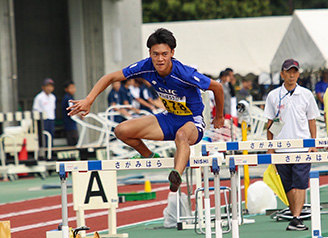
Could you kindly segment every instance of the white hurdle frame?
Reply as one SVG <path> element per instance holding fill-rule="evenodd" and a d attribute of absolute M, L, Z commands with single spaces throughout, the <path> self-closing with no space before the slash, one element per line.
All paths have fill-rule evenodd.
<path fill-rule="evenodd" d="M 328 163 L 328 152 L 313 152 L 311 153 L 297 153 L 275 154 L 227 155 L 225 157 L 226 162 L 229 166 L 231 177 L 232 215 L 232 238 L 239 238 L 239 228 L 237 216 L 237 203 L 235 185 L 235 179 L 234 175 L 236 166 L 241 165 L 275 164 L 312 163 Z M 227 142 L 217 142 L 203 143 L 204 150 L 208 152 L 244 150 L 255 151 L 273 149 L 289 149 L 317 147 L 324 147 L 328 145 L 328 138 L 321 138 L 319 139 L 293 139 L 275 140 L 253 141 Z M 312 237 L 319 238 L 321 233 L 321 222 L 319 225 L 318 220 L 320 221 L 320 212 L 319 214 L 315 214 L 319 218 L 315 219 L 316 223 L 311 225 L 312 233 Z M 318 205 L 317 196 L 319 192 L 319 185 L 311 189 L 311 209 L 312 207 L 312 196 L 314 196 L 315 205 L 313 206 L 317 212 L 316 206 L 321 206 L 320 205 L 320 200 Z M 312 217 L 314 214 L 312 211 Z"/>
<path fill-rule="evenodd" d="M 76 171 L 118 170 L 137 169 L 149 169 L 174 168 L 174 158 L 160 158 L 158 159 L 124 160 L 88 161 L 56 162 L 56 171 L 59 172 L 62 186 L 62 204 L 63 234 L 62 238 L 68 238 L 67 196 L 66 175 L 67 172 Z M 298 163 L 309 163 L 328 162 L 328 152 L 316 152 L 318 153 L 270 154 L 248 155 L 228 155 L 225 157 L 230 169 L 231 177 L 232 209 L 232 238 L 239 238 L 239 226 L 237 216 L 237 207 L 235 172 L 235 166 L 240 165 L 275 164 Z M 328 145 L 328 139 L 323 138 L 321 139 L 305 139 L 250 141 L 220 142 L 211 142 L 201 143 L 202 149 L 202 154 L 209 152 L 242 150 L 255 151 L 273 149 L 286 149 L 299 148 L 324 147 Z M 213 158 L 217 158 L 218 167 L 222 165 L 222 157 L 216 156 L 196 156 L 190 158 L 189 167 L 211 167 L 213 162 Z M 205 217 L 206 234 L 206 238 L 212 237 L 211 232 L 211 225 L 209 219 Z M 216 226 L 216 238 L 222 238 L 222 229 Z M 210 207 L 205 200 L 205 215 L 210 214 Z M 215 209 L 220 208 L 220 196 L 215 201 Z M 221 217 L 217 217 L 216 224 L 221 224 Z M 316 230 L 316 234 L 321 233 L 321 228 Z M 219 176 L 215 176 L 215 179 L 219 179 Z M 210 191 L 204 191 L 205 195 Z M 209 179 L 205 176 L 204 181 Z M 220 194 L 216 190 L 215 194 Z M 207 190 L 208 186 L 204 189 Z"/>
<path fill-rule="evenodd" d="M 241 165 L 275 164 L 286 164 L 309 163 L 328 163 L 328 152 L 311 152 L 309 153 L 296 153 L 274 154 L 245 155 L 226 156 L 226 160 L 229 161 L 229 167 Z M 319 173 L 316 171 L 310 171 L 310 185 L 311 207 L 311 223 L 312 237 L 316 238 L 323 237 L 319 234 L 321 234 L 320 196 L 319 185 Z M 233 234 L 232 238 L 239 238 L 239 234 Z M 235 227 L 232 227 L 233 232 Z M 234 226 L 234 223 L 231 225 Z M 234 204 L 231 205 L 234 206 Z"/>
<path fill-rule="evenodd" d="M 128 160 L 108 160 L 78 161 L 56 162 L 56 170 L 59 174 L 61 181 L 62 209 L 62 238 L 69 238 L 68 214 L 67 207 L 67 181 L 66 183 L 67 172 L 71 172 L 76 171 L 80 172 L 91 171 L 129 170 L 148 169 L 157 169 L 174 168 L 174 158 L 148 158 L 150 159 L 144 158 L 146 159 Z M 223 156 L 219 156 L 197 156 L 190 158 L 188 166 L 193 168 L 194 167 L 212 167 L 221 166 L 222 162 Z M 210 219 L 206 225 L 210 229 Z M 205 237 L 211 237 L 211 229 L 209 232 L 209 236 L 207 235 Z M 215 179 L 220 179 L 217 175 Z M 219 199 L 215 201 L 220 202 Z M 215 206 L 219 208 L 220 210 L 220 206 Z M 220 220 L 216 222 L 221 223 Z"/>

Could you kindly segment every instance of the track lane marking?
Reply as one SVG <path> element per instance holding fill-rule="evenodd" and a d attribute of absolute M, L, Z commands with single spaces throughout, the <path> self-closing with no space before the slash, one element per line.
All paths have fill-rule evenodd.
<path fill-rule="evenodd" d="M 55 225 L 59 225 L 62 221 L 62 219 L 58 219 L 50 221 L 34 224 L 28 225 L 12 228 L 11 227 L 11 232 L 13 233 L 28 230 L 46 226 Z M 116 209 L 117 213 L 135 210 L 146 208 L 163 205 L 168 203 L 168 202 L 167 198 L 166 200 L 162 200 L 150 203 L 135 205 Z M 108 215 L 108 211 L 106 210 L 107 211 L 103 211 L 92 213 L 85 215 L 85 219 Z M 68 220 L 69 222 L 76 221 L 76 216 L 74 217 L 69 217 Z M 214 195 L 214 191 L 210 191 L 210 195 Z M 192 195 L 191 198 L 194 199 L 195 195 Z"/>
<path fill-rule="evenodd" d="M 30 214 L 40 212 L 49 211 L 59 209 L 61 209 L 61 204 L 57 205 L 49 206 L 39 208 L 26 210 L 17 212 L 13 212 L 5 214 L 0 215 L 0 219 L 3 219 L 12 217 L 17 216 Z M 73 205 L 73 203 L 68 203 L 68 207 L 74 206 Z"/>
<path fill-rule="evenodd" d="M 56 220 L 55 220 L 34 224 L 23 226 L 12 228 L 11 229 L 11 233 L 33 229 L 37 228 L 51 225 L 60 224 L 62 221 L 62 219 L 58 219 Z M 116 209 L 117 213 L 122 212 L 141 209 L 146 208 L 167 204 L 169 202 L 166 200 L 162 200 L 160 201 L 144 204 L 136 205 L 122 208 Z M 107 211 L 103 211 L 92 213 L 85 215 L 85 219 L 91 218 L 108 215 L 108 211 L 106 210 Z M 74 217 L 69 217 L 68 220 L 69 222 L 76 221 L 76 216 Z"/>

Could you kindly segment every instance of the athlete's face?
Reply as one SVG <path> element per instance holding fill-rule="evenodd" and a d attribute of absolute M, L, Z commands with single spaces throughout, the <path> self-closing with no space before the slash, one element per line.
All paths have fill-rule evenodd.
<path fill-rule="evenodd" d="M 290 86 L 291 87 L 296 86 L 297 82 L 298 79 L 300 74 L 298 69 L 294 67 L 293 67 L 288 70 L 284 70 L 281 72 L 281 76 L 284 80 L 286 86 Z"/>
<path fill-rule="evenodd" d="M 168 44 L 155 44 L 157 45 L 153 45 L 149 51 L 152 62 L 155 68 L 160 76 L 163 77 L 167 76 L 171 72 L 172 68 L 172 62 L 171 60 L 174 55 L 174 50 L 171 49 Z"/>

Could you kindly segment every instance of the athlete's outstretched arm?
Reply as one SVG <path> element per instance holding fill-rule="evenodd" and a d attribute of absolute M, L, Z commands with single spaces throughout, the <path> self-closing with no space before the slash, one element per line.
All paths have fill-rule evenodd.
<path fill-rule="evenodd" d="M 224 103 L 224 96 L 223 89 L 222 85 L 218 82 L 213 80 L 211 80 L 208 90 L 209 90 L 213 91 L 215 99 L 216 113 L 215 117 L 212 122 L 214 126 L 214 128 L 219 128 L 223 127 L 224 123 L 224 117 L 223 113 Z"/>
<path fill-rule="evenodd" d="M 126 79 L 122 71 L 122 70 L 107 74 L 105 75 L 99 79 L 85 99 L 79 100 L 71 100 L 71 101 L 74 105 L 71 106 L 67 108 L 68 111 L 71 110 L 68 114 L 70 117 L 79 113 L 82 118 L 87 115 L 90 111 L 90 108 L 92 104 L 98 95 L 105 90 L 108 86 L 114 82 L 118 81 L 122 81 Z"/>

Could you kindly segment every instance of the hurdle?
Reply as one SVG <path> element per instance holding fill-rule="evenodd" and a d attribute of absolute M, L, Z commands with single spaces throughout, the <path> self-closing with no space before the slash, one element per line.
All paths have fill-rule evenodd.
<path fill-rule="evenodd" d="M 226 156 L 226 161 L 228 161 L 230 167 L 235 166 L 249 164 L 247 165 L 270 164 L 285 164 L 308 163 L 328 163 L 328 152 L 313 152 L 311 153 L 297 153 L 275 154 L 251 155 L 242 155 Z M 319 186 L 319 173 L 311 170 L 310 175 L 311 211 L 311 221 L 312 237 L 318 238 L 321 237 L 320 205 Z M 236 234 L 233 238 L 238 238 L 240 234 Z"/>
<path fill-rule="evenodd" d="M 59 172 L 62 186 L 62 196 L 63 238 L 68 238 L 67 198 L 66 172 L 81 171 L 120 170 L 153 169 L 170 168 L 174 168 L 174 158 L 160 158 L 158 159 L 124 160 L 88 161 L 56 162 L 56 171 Z M 231 174 L 232 212 L 232 238 L 239 238 L 239 226 L 237 218 L 237 211 L 236 183 L 235 178 L 236 166 L 241 165 L 251 165 L 277 163 L 292 163 L 296 161 L 299 163 L 328 162 L 328 153 L 323 152 L 319 153 L 288 154 L 279 154 L 239 155 L 226 155 L 225 158 Z M 252 151 L 262 151 L 270 149 L 324 147 L 328 145 L 328 139 L 295 139 L 287 140 L 246 141 L 232 142 L 209 142 L 201 143 L 202 151 L 203 155 L 208 152 L 245 150 Z M 196 156 L 190 158 L 189 167 L 213 167 L 213 160 L 218 166 L 222 165 L 222 156 Z M 210 210 L 208 194 L 208 186 L 205 186 L 205 218 L 206 238 L 211 237 Z M 221 217 L 216 217 L 216 238 L 222 238 Z M 220 208 L 220 195 L 215 201 L 215 209 Z M 216 173 L 214 179 L 219 180 L 218 170 L 215 170 Z M 208 179 L 208 174 L 204 172 L 204 182 Z M 217 180 L 215 189 L 220 186 Z M 217 189 L 214 194 L 219 194 Z M 221 215 L 216 211 L 217 216 Z"/>
<path fill-rule="evenodd" d="M 314 152 L 312 153 L 297 153 L 275 154 L 263 154 L 241 155 L 226 155 L 225 160 L 229 168 L 231 174 L 232 216 L 232 238 L 239 238 L 239 227 L 237 217 L 237 204 L 234 174 L 236 170 L 236 166 L 241 165 L 275 164 L 310 163 L 328 163 L 328 152 Z M 208 152 L 223 151 L 234 151 L 238 150 L 259 151 L 271 149 L 295 149 L 297 148 L 324 147 L 328 145 L 328 139 L 321 138 L 319 139 L 292 139 L 276 140 L 254 141 L 224 142 L 220 142 L 202 143 L 202 148 Z M 320 237 L 321 231 L 321 225 L 317 223 L 314 226 L 313 222 L 311 225 L 313 237 Z M 311 193 L 315 193 L 314 190 L 318 191 L 319 187 L 311 189 Z M 314 195 L 310 195 L 312 196 L 317 197 Z"/>
<path fill-rule="evenodd" d="M 98 161 L 100 160 L 92 161 L 78 161 L 56 162 L 56 171 L 59 172 L 59 176 L 61 181 L 62 214 L 62 238 L 68 238 L 69 236 L 67 201 L 67 184 L 66 180 L 68 172 L 105 171 L 131 170 L 150 169 L 169 169 L 174 168 L 174 158 L 144 158 L 146 159 L 128 160 L 108 160 Z M 217 155 L 215 156 L 195 156 L 191 158 L 188 163 L 188 166 L 192 168 L 206 167 L 205 171 L 208 171 L 208 167 L 213 167 L 215 174 L 215 184 L 219 186 L 215 188 L 215 194 L 220 194 L 219 177 L 218 175 L 219 171 L 218 167 L 222 165 L 223 155 Z M 206 230 L 206 237 L 211 237 L 211 229 L 210 218 L 205 220 Z M 215 201 L 216 205 L 216 209 L 220 209 L 220 195 Z M 216 224 L 221 224 L 220 216 L 216 216 Z M 221 225 L 216 227 L 216 230 L 221 228 Z M 208 201 L 209 204 L 209 197 L 205 196 Z M 219 210 L 215 212 L 219 215 Z M 220 234 L 220 230 L 216 231 Z"/>

